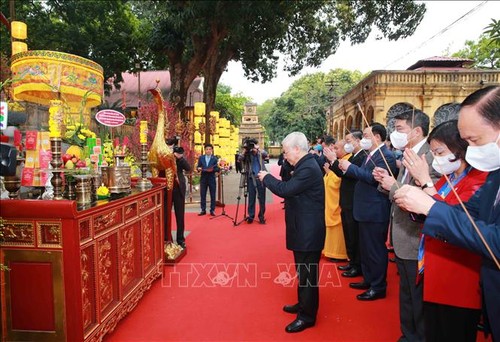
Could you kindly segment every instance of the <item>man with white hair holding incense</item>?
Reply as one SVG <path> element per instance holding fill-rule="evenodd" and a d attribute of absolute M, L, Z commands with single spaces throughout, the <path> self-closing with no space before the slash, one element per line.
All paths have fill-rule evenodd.
<path fill-rule="evenodd" d="M 315 325 L 319 302 L 319 289 L 318 285 L 319 273 L 319 262 L 324 245 L 326 232 L 324 210 L 325 212 L 325 192 L 322 172 L 313 155 L 308 153 L 309 146 L 305 135 L 300 132 L 291 132 L 282 142 L 285 159 L 295 168 L 289 181 L 281 181 L 265 171 L 260 171 L 258 177 L 271 192 L 285 199 L 286 243 L 286 247 L 293 252 L 296 269 L 299 282 L 298 287 L 298 303 L 291 305 L 284 305 L 283 310 L 288 313 L 297 314 L 296 319 L 285 327 L 286 332 L 291 333 L 299 332 Z"/>

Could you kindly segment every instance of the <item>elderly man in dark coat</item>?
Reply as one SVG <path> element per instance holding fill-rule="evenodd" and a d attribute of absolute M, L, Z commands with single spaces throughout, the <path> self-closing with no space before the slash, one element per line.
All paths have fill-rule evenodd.
<path fill-rule="evenodd" d="M 284 306 L 283 311 L 290 313 L 297 314 L 297 318 L 287 326 L 285 330 L 290 333 L 299 332 L 307 328 L 314 326 L 319 304 L 319 290 L 318 285 L 320 256 L 324 245 L 326 231 L 324 214 L 325 210 L 325 193 L 322 172 L 313 155 L 308 154 L 308 142 L 304 134 L 299 132 L 292 132 L 282 142 L 285 157 L 294 168 L 291 179 L 287 181 L 280 181 L 265 171 L 259 172 L 258 176 L 267 188 L 276 195 L 285 198 L 286 244 L 287 249 L 292 250 L 294 254 L 294 260 L 299 281 L 298 292 L 298 303 Z"/>

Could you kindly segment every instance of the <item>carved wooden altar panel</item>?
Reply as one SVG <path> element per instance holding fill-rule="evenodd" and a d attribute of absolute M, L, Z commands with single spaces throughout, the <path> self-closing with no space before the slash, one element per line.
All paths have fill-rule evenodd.
<path fill-rule="evenodd" d="M 143 275 L 147 274 L 153 265 L 154 260 L 155 256 L 154 251 L 154 243 L 155 245 L 154 236 L 154 224 L 155 220 L 154 213 L 149 213 L 141 218 L 142 244 L 143 266 Z"/>
<path fill-rule="evenodd" d="M 114 329 L 119 321 L 134 308 L 156 278 L 161 277 L 163 260 L 163 202 L 164 184 L 157 181 L 152 188 L 143 192 L 135 191 L 129 196 L 106 203 L 100 202 L 93 207 L 78 211 L 75 201 L 15 200 L 1 201 L 1 215 L 5 220 L 5 241 L 0 243 L 0 260 L 11 267 L 11 271 L 2 273 L 0 278 L 2 318 L 1 323 L 0 340 L 17 341 L 101 341 L 106 334 Z M 36 286 L 36 291 L 29 287 Z"/>
<path fill-rule="evenodd" d="M 83 328 L 85 332 L 89 331 L 93 326 L 97 324 L 96 290 L 95 263 L 95 243 L 81 250 L 80 254 L 81 272 L 82 314 L 83 324 Z"/>
<path fill-rule="evenodd" d="M 120 281 L 120 286 L 122 293 L 121 298 L 125 297 L 133 286 L 135 286 L 141 278 L 142 274 L 141 263 L 141 244 L 140 233 L 141 233 L 139 220 L 133 223 L 120 230 L 119 237 L 120 237 L 119 250 L 120 265 L 119 269 Z"/>
<path fill-rule="evenodd" d="M 97 281 L 98 286 L 97 288 L 99 313 L 100 312 L 103 318 L 113 307 L 119 301 L 118 294 L 119 287 L 118 280 L 117 245 L 117 234 L 113 234 L 103 238 L 97 242 Z"/>

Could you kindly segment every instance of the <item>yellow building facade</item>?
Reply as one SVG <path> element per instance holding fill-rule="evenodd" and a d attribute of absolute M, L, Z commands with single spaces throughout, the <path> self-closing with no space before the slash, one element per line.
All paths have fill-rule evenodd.
<path fill-rule="evenodd" d="M 366 125 L 363 114 L 369 123 L 377 122 L 387 126 L 389 131 L 393 131 L 393 117 L 406 110 L 414 108 L 419 109 L 428 114 L 431 119 L 431 129 L 443 121 L 457 118 L 459 105 L 466 96 L 483 87 L 490 85 L 500 85 L 500 71 L 480 70 L 474 70 L 462 68 L 455 68 L 455 70 L 440 70 L 436 69 L 429 70 L 373 71 L 345 95 L 334 101 L 327 110 L 327 132 L 337 139 L 342 139 L 352 129 L 363 129 Z"/>

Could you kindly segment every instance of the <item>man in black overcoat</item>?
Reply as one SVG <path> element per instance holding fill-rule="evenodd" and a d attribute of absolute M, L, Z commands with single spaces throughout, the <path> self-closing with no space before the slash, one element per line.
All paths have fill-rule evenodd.
<path fill-rule="evenodd" d="M 299 281 L 298 292 L 298 303 L 284 306 L 283 311 L 290 313 L 297 314 L 297 318 L 287 326 L 285 330 L 290 333 L 299 332 L 307 328 L 314 326 L 319 305 L 319 290 L 318 286 L 319 270 L 319 262 L 324 244 L 326 231 L 325 222 L 325 192 L 322 172 L 313 155 L 308 154 L 308 142 L 304 134 L 299 132 L 292 132 L 282 142 L 285 158 L 295 168 L 289 181 L 281 181 L 264 171 L 259 172 L 258 176 L 267 188 L 276 195 L 285 198 L 286 248 L 294 252 L 294 260 Z"/>

